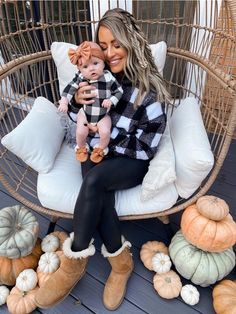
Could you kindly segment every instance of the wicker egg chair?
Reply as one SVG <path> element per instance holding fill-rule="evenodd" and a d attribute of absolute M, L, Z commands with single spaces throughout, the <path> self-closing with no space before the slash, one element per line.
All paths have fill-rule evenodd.
<path fill-rule="evenodd" d="M 132 6 L 133 13 L 151 43 L 155 43 L 162 40 L 167 42 L 168 49 L 164 77 L 174 99 L 178 99 L 190 96 L 196 97 L 200 104 L 205 127 L 208 133 L 211 146 L 215 159 L 214 167 L 197 191 L 188 199 L 178 199 L 177 203 L 170 209 L 157 213 L 141 215 L 123 216 L 121 220 L 151 218 L 156 217 L 167 222 L 166 217 L 185 208 L 207 192 L 218 175 L 226 156 L 232 139 L 235 135 L 236 113 L 236 4 L 234 0 L 216 1 L 163 1 L 133 2 L 128 0 L 122 2 L 123 8 Z M 25 118 L 32 106 L 34 99 L 39 96 L 43 96 L 49 99 L 56 105 L 59 98 L 58 80 L 55 66 L 52 60 L 50 49 L 51 42 L 62 41 L 78 44 L 82 41 L 87 39 L 91 40 L 98 19 L 103 14 L 105 2 L 108 8 L 115 5 L 119 6 L 119 1 L 17 1 L 5 0 L 0 2 L 0 96 L 0 138 L 11 131 Z M 17 200 L 33 210 L 48 215 L 55 221 L 59 218 L 72 218 L 73 215 L 42 207 L 37 197 L 37 173 L 0 144 L 0 180 L 5 189 Z"/>

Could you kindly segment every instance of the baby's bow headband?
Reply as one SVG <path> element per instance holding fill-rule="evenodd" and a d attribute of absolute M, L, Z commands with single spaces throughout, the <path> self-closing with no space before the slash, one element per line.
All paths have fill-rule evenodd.
<path fill-rule="evenodd" d="M 77 49 L 70 48 L 68 52 L 69 57 L 72 64 L 81 66 L 83 62 L 89 61 L 89 59 L 93 56 L 103 60 L 104 61 L 105 59 L 104 54 L 99 45 L 95 43 L 86 41 L 76 48 Z"/>

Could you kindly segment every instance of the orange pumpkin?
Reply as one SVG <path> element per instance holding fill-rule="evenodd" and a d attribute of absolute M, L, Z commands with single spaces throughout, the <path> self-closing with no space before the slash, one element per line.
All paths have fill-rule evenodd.
<path fill-rule="evenodd" d="M 212 252 L 221 252 L 233 246 L 236 242 L 236 224 L 233 220 L 231 215 L 229 214 L 224 218 L 220 221 L 215 221 L 208 218 L 202 215 L 198 210 L 196 204 L 194 204 L 186 208 L 182 215 L 181 222 L 181 229 L 183 234 L 187 241 L 199 248 L 205 251 Z"/>
<path fill-rule="evenodd" d="M 212 220 L 219 221 L 221 220 L 229 214 L 229 207 L 227 203 L 222 199 L 218 198 L 219 197 L 208 195 L 206 195 L 199 198 L 196 203 L 198 211 L 204 216 Z"/>
<path fill-rule="evenodd" d="M 41 241 L 42 240 L 38 239 L 35 246 L 32 251 L 32 253 L 27 256 L 20 258 L 14 259 L 10 259 L 6 257 L 0 257 L 0 282 L 3 284 L 11 286 L 15 285 L 17 276 L 25 269 L 30 269 L 28 268 L 36 269 L 38 264 L 39 259 L 42 253 L 43 253 L 41 249 Z"/>
<path fill-rule="evenodd" d="M 11 314 L 26 314 L 31 313 L 35 308 L 36 310 L 37 306 L 35 303 L 35 296 L 39 288 L 37 287 L 34 289 L 27 292 L 23 292 L 17 288 L 15 286 L 11 291 L 9 296 L 7 298 L 7 305 L 8 309 Z"/>
<path fill-rule="evenodd" d="M 224 280 L 214 287 L 213 292 L 213 306 L 217 314 L 235 314 L 236 312 L 236 281 L 226 280 Z"/>
<path fill-rule="evenodd" d="M 140 258 L 146 268 L 150 269 L 148 270 L 153 270 L 152 263 L 152 259 L 156 253 L 163 253 L 167 255 L 168 255 L 168 249 L 164 243 L 156 241 L 149 241 L 142 245 L 140 252 Z"/>
<path fill-rule="evenodd" d="M 178 274 L 172 270 L 169 271 L 169 272 L 161 274 L 156 274 L 153 279 L 154 287 L 155 289 L 161 297 L 168 299 L 172 299 L 179 296 L 182 286 L 182 284 L 180 278 Z"/>

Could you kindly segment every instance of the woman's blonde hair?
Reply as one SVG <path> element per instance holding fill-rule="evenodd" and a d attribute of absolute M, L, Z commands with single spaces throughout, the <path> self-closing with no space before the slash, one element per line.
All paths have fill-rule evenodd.
<path fill-rule="evenodd" d="M 127 52 L 127 61 L 124 69 L 124 73 L 129 80 L 136 86 L 139 88 L 139 93 L 135 105 L 139 105 L 143 96 L 151 90 L 157 93 L 157 101 L 169 103 L 170 96 L 166 89 L 162 78 L 159 73 L 154 61 L 151 50 L 145 37 L 132 14 L 122 9 L 117 8 L 115 9 L 108 10 L 100 20 L 95 34 L 96 42 L 99 43 L 98 32 L 100 26 L 104 26 L 110 30 L 117 41 Z"/>

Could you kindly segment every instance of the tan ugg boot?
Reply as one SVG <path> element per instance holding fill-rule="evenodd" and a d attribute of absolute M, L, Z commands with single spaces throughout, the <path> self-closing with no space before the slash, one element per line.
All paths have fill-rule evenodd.
<path fill-rule="evenodd" d="M 109 310 L 115 310 L 119 307 L 123 300 L 126 292 L 126 288 L 127 282 L 131 274 L 134 267 L 132 255 L 129 249 L 131 247 L 131 243 L 127 241 L 126 242 L 122 236 L 123 241 L 123 245 L 119 250 L 114 253 L 109 253 L 103 244 L 102 249 L 102 253 L 104 257 L 107 257 L 112 269 L 104 288 L 103 299 L 104 306 Z"/>
<path fill-rule="evenodd" d="M 91 240 L 89 247 L 81 251 L 75 252 L 71 250 L 74 235 L 75 234 L 71 233 L 69 238 L 66 239 L 63 244 L 63 255 L 59 257 L 61 261 L 59 269 L 52 275 L 48 281 L 38 289 L 35 299 L 36 305 L 41 308 L 48 308 L 53 306 L 65 299 L 66 297 L 77 283 L 82 277 L 85 273 L 88 257 L 95 254 L 95 248 Z"/>

